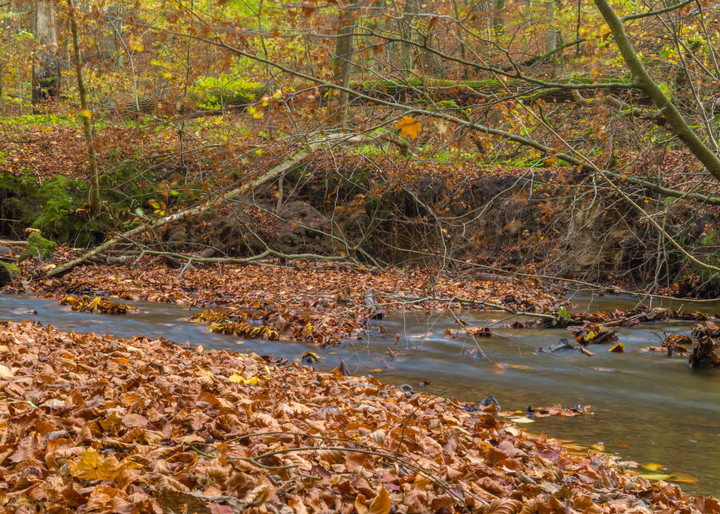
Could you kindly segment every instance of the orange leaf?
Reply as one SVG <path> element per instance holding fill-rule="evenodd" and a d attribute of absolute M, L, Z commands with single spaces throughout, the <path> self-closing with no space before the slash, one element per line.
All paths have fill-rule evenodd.
<path fill-rule="evenodd" d="M 388 493 L 386 489 L 381 485 L 378 489 L 377 495 L 376 496 L 370 505 L 369 508 L 368 514 L 389 514 L 391 507 L 391 501 Z"/>
<path fill-rule="evenodd" d="M 410 136 L 411 139 L 415 139 L 421 129 L 421 123 L 417 121 L 413 118 L 409 116 L 403 116 L 402 120 L 396 121 L 396 129 L 401 131 L 401 137 Z"/>

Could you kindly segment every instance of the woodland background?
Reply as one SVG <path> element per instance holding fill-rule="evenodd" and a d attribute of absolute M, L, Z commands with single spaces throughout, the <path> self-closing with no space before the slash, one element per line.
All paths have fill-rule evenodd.
<path fill-rule="evenodd" d="M 435 272 L 470 267 L 489 274 L 517 270 L 534 275 L 607 282 L 678 295 L 716 295 L 720 260 L 717 229 L 720 66 L 718 62 L 718 10 L 712 2 L 503 1 L 420 0 L 286 3 L 277 1 L 58 2 L 39 1 L 2 3 L 0 119 L 0 231 L 8 238 L 19 238 L 27 226 L 41 230 L 44 237 L 77 247 L 107 243 L 92 259 L 121 259 L 154 252 L 181 266 L 189 254 L 212 261 L 269 257 L 348 261 L 375 266 L 420 264 Z"/>

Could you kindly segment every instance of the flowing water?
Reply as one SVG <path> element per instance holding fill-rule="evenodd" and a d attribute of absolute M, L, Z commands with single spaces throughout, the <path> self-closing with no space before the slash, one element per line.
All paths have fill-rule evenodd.
<path fill-rule="evenodd" d="M 605 451 L 642 464 L 658 463 L 667 468 L 653 473 L 674 474 L 684 480 L 683 489 L 690 493 L 720 496 L 720 369 L 690 370 L 686 360 L 643 350 L 650 345 L 659 345 L 667 334 L 687 334 L 694 323 L 680 322 L 647 323 L 618 330 L 619 341 L 625 343 L 626 353 L 609 353 L 607 344 L 588 347 L 596 354 L 590 358 L 573 350 L 550 353 L 538 352 L 538 348 L 552 345 L 570 333 L 563 329 L 512 329 L 499 327 L 513 320 L 503 319 L 501 313 L 464 312 L 429 315 L 418 313 L 393 313 L 381 322 L 387 333 L 336 348 L 322 349 L 298 343 L 247 340 L 238 344 L 238 338 L 210 333 L 207 326 L 181 321 L 192 313 L 176 305 L 136 303 L 140 311 L 123 317 L 75 313 L 53 301 L 24 295 L 0 296 L 0 320 L 33 320 L 51 324 L 61 329 L 129 337 L 135 335 L 164 338 L 180 343 L 273 355 L 297 361 L 308 349 L 320 355 L 319 368 L 328 369 L 338 366 L 341 357 L 354 373 L 375 375 L 383 382 L 412 385 L 416 391 L 456 398 L 461 401 L 476 402 L 493 393 L 504 410 L 522 410 L 530 406 L 591 404 L 594 415 L 565 418 L 540 418 L 525 426 L 530 431 L 588 446 L 601 444 Z M 593 297 L 583 293 L 572 300 L 583 310 L 631 309 L 638 301 L 628 297 Z M 454 339 L 445 332 L 459 328 L 457 318 L 474 327 L 490 326 L 494 336 L 475 340 L 461 333 Z M 686 310 L 720 311 L 720 304 L 683 305 Z M 431 381 L 421 389 L 420 381 Z M 395 345 L 395 334 L 402 335 Z"/>

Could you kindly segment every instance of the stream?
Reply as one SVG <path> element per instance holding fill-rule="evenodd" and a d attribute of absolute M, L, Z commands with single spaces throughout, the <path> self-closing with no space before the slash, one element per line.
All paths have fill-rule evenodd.
<path fill-rule="evenodd" d="M 589 357 L 573 350 L 550 353 L 537 352 L 537 348 L 554 345 L 561 337 L 573 336 L 565 329 L 511 329 L 498 326 L 515 320 L 497 312 L 463 312 L 428 315 L 420 312 L 393 313 L 380 322 L 387 332 L 363 341 L 354 341 L 341 347 L 323 349 L 293 342 L 250 340 L 240 341 L 235 337 L 211 333 L 208 326 L 184 321 L 192 312 L 177 305 L 134 302 L 139 311 L 123 316 L 76 313 L 54 301 L 27 295 L 0 295 L 0 320 L 30 320 L 49 323 L 62 330 L 106 334 L 121 337 L 141 335 L 218 349 L 271 354 L 297 362 L 306 350 L 320 355 L 319 369 L 334 369 L 342 358 L 353 373 L 371 375 L 386 383 L 413 385 L 415 390 L 474 403 L 493 393 L 504 411 L 524 410 L 527 406 L 592 405 L 593 416 L 539 418 L 523 427 L 532 432 L 586 446 L 593 445 L 640 464 L 659 463 L 665 468 L 647 473 L 673 474 L 687 493 L 720 497 L 720 369 L 691 370 L 685 358 L 668 358 L 664 353 L 643 351 L 650 345 L 659 346 L 667 334 L 688 334 L 695 322 L 646 323 L 618 330 L 619 341 L 625 344 L 626 353 L 608 353 L 608 345 L 589 346 L 596 355 Z M 638 303 L 632 297 L 596 297 L 584 292 L 570 299 L 582 310 L 630 309 Z M 493 337 L 476 339 L 461 335 L 454 339 L 444 332 L 458 328 L 456 316 L 474 327 L 490 326 Z M 720 303 L 684 304 L 683 309 L 693 311 L 720 312 Z M 419 381 L 430 381 L 429 385 L 420 388 Z M 402 334 L 396 345 L 395 334 Z"/>

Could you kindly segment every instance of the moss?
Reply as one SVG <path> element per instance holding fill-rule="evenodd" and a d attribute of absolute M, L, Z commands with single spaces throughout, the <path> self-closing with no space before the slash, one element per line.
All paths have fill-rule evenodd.
<path fill-rule="evenodd" d="M 6 271 L 2 273 L 10 277 L 11 280 L 19 280 L 21 277 L 21 272 L 20 268 L 16 265 L 9 263 L 4 262 L 0 262 L 0 266 Z"/>
<path fill-rule="evenodd" d="M 24 260 L 30 258 L 37 258 L 43 261 L 48 259 L 52 256 L 57 245 L 55 242 L 44 238 L 37 232 L 32 232 L 28 238 L 28 242 L 27 249 L 19 256 L 20 260 Z"/>

